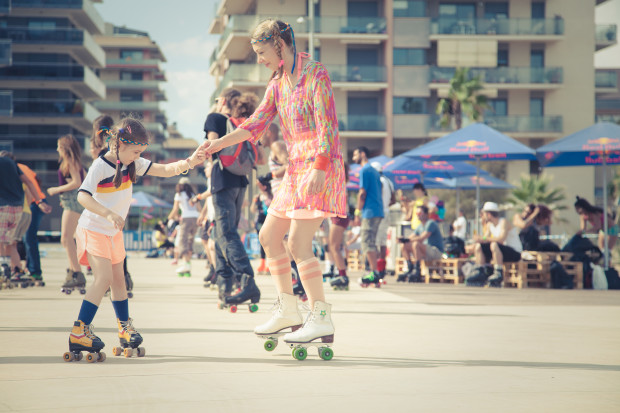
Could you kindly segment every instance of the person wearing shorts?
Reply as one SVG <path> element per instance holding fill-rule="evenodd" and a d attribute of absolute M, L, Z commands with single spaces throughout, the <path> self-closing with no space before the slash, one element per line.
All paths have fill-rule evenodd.
<path fill-rule="evenodd" d="M 197 223 L 202 207 L 198 200 L 195 204 L 192 200 L 195 194 L 188 178 L 182 177 L 176 187 L 176 191 L 173 208 L 168 218 L 170 219 L 176 217 L 180 208 L 181 214 L 181 222 L 179 226 L 179 258 L 183 260 L 177 270 L 177 274 L 191 275 L 191 258 L 193 254 L 193 248 L 194 238 L 198 229 Z"/>
<path fill-rule="evenodd" d="M 443 243 L 443 238 L 438 225 L 435 221 L 429 219 L 429 212 L 428 207 L 424 205 L 419 205 L 414 212 L 420 221 L 420 224 L 409 238 L 411 242 L 404 245 L 411 247 L 415 262 L 413 271 L 409 275 L 409 282 L 416 282 L 421 280 L 421 272 L 420 268 L 422 259 L 427 262 L 441 259 L 444 250 Z"/>

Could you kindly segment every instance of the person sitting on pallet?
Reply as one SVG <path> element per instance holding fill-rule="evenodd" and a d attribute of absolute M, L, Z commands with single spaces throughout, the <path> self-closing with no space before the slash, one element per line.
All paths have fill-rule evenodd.
<path fill-rule="evenodd" d="M 404 249 L 411 248 L 408 252 L 414 256 L 415 262 L 413 269 L 409 272 L 401 277 L 406 276 L 409 282 L 421 282 L 421 272 L 420 268 L 422 260 L 427 261 L 440 260 L 444 251 L 443 238 L 440 229 L 437 223 L 429 218 L 429 208 L 425 205 L 416 206 L 415 212 L 420 223 L 413 233 L 409 238 L 410 242 L 403 244 Z"/>
<path fill-rule="evenodd" d="M 482 237 L 477 235 L 473 237 L 475 244 L 475 258 L 476 266 L 471 276 L 467 278 L 466 284 L 473 286 L 484 286 L 488 281 L 490 286 L 499 287 L 503 280 L 503 262 L 518 262 L 521 258 L 522 245 L 518 235 L 518 228 L 514 227 L 504 218 L 499 218 L 499 208 L 496 202 L 486 202 L 482 209 L 482 213 L 487 224 L 486 229 Z M 494 265 L 491 273 L 488 266 L 492 259 Z"/>

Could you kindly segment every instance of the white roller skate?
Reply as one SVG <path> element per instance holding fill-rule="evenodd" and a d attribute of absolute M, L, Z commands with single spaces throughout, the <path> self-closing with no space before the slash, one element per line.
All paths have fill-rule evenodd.
<path fill-rule="evenodd" d="M 275 308 L 272 316 L 270 320 L 254 329 L 254 331 L 257 336 L 266 340 L 264 346 L 265 350 L 270 351 L 274 350 L 277 346 L 279 337 L 284 335 L 289 331 L 283 331 L 290 328 L 293 332 L 299 329 L 302 324 L 302 318 L 297 305 L 297 296 L 285 293 L 281 293 L 278 298 L 274 306 Z"/>
<path fill-rule="evenodd" d="M 331 305 L 323 302 L 317 301 L 308 316 L 302 328 L 294 332 L 286 334 L 283 339 L 292 349 L 292 356 L 298 360 L 304 360 L 307 356 L 307 348 L 311 346 L 317 347 L 319 355 L 323 360 L 331 360 L 334 354 L 331 346 L 334 340 L 334 335 L 335 329 L 331 320 Z"/>

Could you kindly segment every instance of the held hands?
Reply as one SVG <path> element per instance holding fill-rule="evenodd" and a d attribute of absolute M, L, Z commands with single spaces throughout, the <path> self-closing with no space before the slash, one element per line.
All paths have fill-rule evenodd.
<path fill-rule="evenodd" d="M 122 231 L 123 228 L 125 223 L 125 220 L 117 214 L 113 212 L 110 212 L 106 217 L 107 220 L 111 222 L 114 226 L 114 227 L 120 231 Z"/>
<path fill-rule="evenodd" d="M 190 165 L 192 168 L 197 165 L 204 162 L 206 159 L 207 155 L 205 151 L 205 145 L 204 143 L 199 146 L 191 156 L 189 159 Z"/>
<path fill-rule="evenodd" d="M 200 146 L 204 148 L 206 152 L 206 156 L 209 157 L 214 153 L 216 153 L 225 148 L 222 144 L 222 140 L 221 138 L 219 139 L 206 141 Z"/>

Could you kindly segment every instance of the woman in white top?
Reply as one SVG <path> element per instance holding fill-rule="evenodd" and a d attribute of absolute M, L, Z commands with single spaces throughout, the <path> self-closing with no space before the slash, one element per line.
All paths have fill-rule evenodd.
<path fill-rule="evenodd" d="M 516 262 L 520 260 L 521 256 L 522 246 L 518 234 L 518 229 L 512 225 L 508 220 L 499 217 L 499 208 L 497 204 L 493 202 L 486 202 L 482 209 L 483 216 L 487 223 L 483 237 L 478 236 L 474 236 L 474 241 L 477 243 L 475 249 L 476 264 L 480 266 L 491 262 L 492 259 L 494 265 L 493 274 L 488 280 L 489 284 L 493 286 L 498 286 L 503 279 L 503 262 Z"/>
<path fill-rule="evenodd" d="M 197 229 L 197 222 L 200 212 L 201 207 L 200 203 L 192 203 L 191 200 L 194 195 L 194 192 L 187 177 L 182 177 L 176 187 L 176 191 L 173 208 L 169 215 L 168 219 L 172 219 L 178 214 L 179 208 L 181 212 L 181 222 L 179 232 L 180 243 L 179 244 L 180 252 L 179 256 L 183 261 L 176 271 L 179 276 L 191 276 L 191 259 L 193 251 L 193 244 Z"/>

